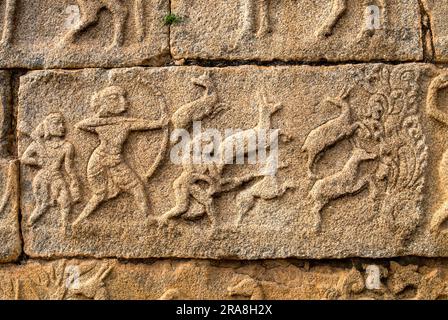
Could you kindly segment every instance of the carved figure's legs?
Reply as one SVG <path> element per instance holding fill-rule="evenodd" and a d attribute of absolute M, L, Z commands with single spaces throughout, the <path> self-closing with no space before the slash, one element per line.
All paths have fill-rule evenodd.
<path fill-rule="evenodd" d="M 29 219 L 29 223 L 32 225 L 36 223 L 41 217 L 51 206 L 50 201 L 50 193 L 49 186 L 46 181 L 46 177 L 42 175 L 38 174 L 35 178 L 33 182 L 33 192 L 35 200 L 35 207 Z"/>
<path fill-rule="evenodd" d="M 91 215 L 97 208 L 100 204 L 106 200 L 106 193 L 99 193 L 93 195 L 88 202 L 86 206 L 82 212 L 79 216 L 74 222 L 73 225 L 75 226 L 77 225 Z"/>

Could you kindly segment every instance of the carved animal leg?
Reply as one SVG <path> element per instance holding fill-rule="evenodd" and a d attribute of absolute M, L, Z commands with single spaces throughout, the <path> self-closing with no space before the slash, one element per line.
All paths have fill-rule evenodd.
<path fill-rule="evenodd" d="M 181 179 L 181 181 L 174 181 L 174 187 L 176 203 L 175 207 L 174 207 L 159 218 L 160 222 L 165 222 L 170 219 L 176 218 L 188 211 L 190 204 L 190 193 L 188 183 L 184 183 Z M 183 177 L 179 178 L 180 179 Z"/>
<path fill-rule="evenodd" d="M 321 212 L 324 207 L 327 203 L 327 201 L 323 200 L 316 200 L 314 207 L 312 209 L 312 213 L 314 217 L 313 227 L 313 231 L 317 233 L 318 232 L 320 232 L 321 228 L 322 219 L 321 214 Z"/>
<path fill-rule="evenodd" d="M 34 225 L 50 207 L 51 206 L 46 203 L 36 203 L 36 206 L 31 215 L 29 219 L 29 221 L 30 225 Z"/>
<path fill-rule="evenodd" d="M 261 0 L 260 13 L 260 22 L 259 29 L 257 34 L 259 37 L 263 37 L 271 31 L 270 26 L 270 0 Z"/>
<path fill-rule="evenodd" d="M 346 0 L 333 0 L 332 7 L 332 9 L 330 15 L 325 21 L 322 26 L 317 32 L 317 36 L 322 37 L 327 37 L 331 35 L 333 31 L 333 29 L 340 19 L 342 15 L 343 15 L 347 8 L 346 5 Z"/>
<path fill-rule="evenodd" d="M 254 207 L 256 200 L 250 189 L 249 189 L 238 194 L 237 198 L 236 199 L 238 210 L 238 215 L 236 221 L 236 226 L 239 226 L 242 220 L 243 216 L 244 215 L 248 212 Z"/>
<path fill-rule="evenodd" d="M 61 44 L 69 44 L 74 43 L 77 35 L 83 31 L 88 27 L 98 21 L 98 14 L 101 8 L 101 6 L 94 2 L 87 2 L 84 0 L 78 0 L 79 5 L 81 13 L 81 21 L 76 27 L 72 29 L 66 34 L 62 40 Z"/>
<path fill-rule="evenodd" d="M 308 169 L 308 178 L 311 180 L 315 179 L 316 176 L 313 172 L 313 167 L 316 157 L 317 156 L 310 153 L 308 155 L 307 167 Z"/>
<path fill-rule="evenodd" d="M 144 187 L 142 183 L 139 183 L 136 187 L 131 190 L 130 191 L 130 192 L 133 196 L 135 201 L 139 208 L 140 212 L 144 218 L 148 217 L 149 213 L 149 206 Z"/>
<path fill-rule="evenodd" d="M 117 0 L 108 0 L 108 4 L 107 7 L 112 14 L 114 23 L 114 37 L 112 47 L 118 47 L 122 46 L 124 39 L 124 33 L 125 25 L 128 14 L 127 8 L 123 5 Z"/>
<path fill-rule="evenodd" d="M 86 206 L 78 218 L 74 221 L 73 225 L 75 226 L 77 225 L 91 215 L 97 208 L 106 198 L 106 194 L 104 193 L 100 193 L 102 194 L 94 194 L 88 202 Z"/>
<path fill-rule="evenodd" d="M 4 22 L 3 31 L 2 33 L 1 44 L 4 45 L 10 44 L 12 39 L 14 28 L 14 19 L 16 7 L 16 0 L 7 0 L 6 3 Z"/>
<path fill-rule="evenodd" d="M 135 0 L 135 4 L 134 8 L 135 12 L 135 21 L 137 38 L 139 42 L 142 42 L 146 36 L 145 31 L 144 20 L 145 18 L 144 13 L 143 0 Z"/>
<path fill-rule="evenodd" d="M 216 212 L 213 203 L 213 198 L 210 198 L 208 202 L 205 205 L 205 209 L 207 214 L 209 218 L 213 229 L 215 229 L 216 225 Z"/>
<path fill-rule="evenodd" d="M 255 30 L 256 18 L 255 2 L 260 0 L 243 0 L 244 3 L 243 8 L 243 13 L 244 17 L 242 29 L 242 35 L 247 35 L 254 34 Z"/>

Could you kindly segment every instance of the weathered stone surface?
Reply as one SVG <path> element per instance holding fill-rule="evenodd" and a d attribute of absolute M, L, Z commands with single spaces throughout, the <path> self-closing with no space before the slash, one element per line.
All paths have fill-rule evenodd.
<path fill-rule="evenodd" d="M 12 104 L 11 77 L 10 73 L 5 71 L 0 71 L 0 244 L 0 263 L 9 262 L 15 260 L 21 253 L 21 243 L 19 223 L 19 166 L 19 162 L 8 160 L 12 155 L 11 134 L 13 108 Z"/>
<path fill-rule="evenodd" d="M 419 4 L 417 0 L 364 1 L 330 0 L 308 0 L 304 1 L 288 0 L 275 1 L 261 0 L 226 0 L 214 1 L 211 6 L 207 1 L 171 0 L 172 11 L 183 19 L 181 23 L 171 26 L 171 51 L 174 58 L 225 60 L 285 60 L 318 61 L 324 60 L 335 61 L 368 61 L 377 60 L 400 61 L 414 61 L 423 59 L 422 38 Z M 367 25 L 376 13 L 373 23 L 377 29 L 369 30 Z M 375 5 L 378 12 L 367 7 Z"/>
<path fill-rule="evenodd" d="M 254 300 L 271 299 L 446 299 L 448 294 L 446 263 L 430 261 L 418 265 L 405 261 L 382 262 L 378 265 L 369 264 L 360 262 L 355 265 L 347 262 L 327 264 L 304 261 L 289 262 L 280 260 L 249 263 L 225 262 L 160 260 L 151 264 L 121 263 L 115 260 L 59 260 L 51 262 L 32 261 L 19 266 L 0 266 L 0 299 L 159 299 L 163 300 L 206 299 L 250 299 Z"/>
<path fill-rule="evenodd" d="M 108 0 L 63 0 L 59 1 L 45 0 L 24 1 L 8 0 L 2 2 L 0 6 L 1 35 L 0 44 L 0 67 L 33 69 L 40 68 L 115 67 L 142 65 L 160 65 L 169 51 L 169 40 L 168 27 L 164 25 L 163 18 L 169 11 L 169 2 L 165 0 L 142 0 L 130 1 Z"/>
<path fill-rule="evenodd" d="M 178 67 L 153 69 L 137 68 L 114 70 L 93 69 L 76 71 L 35 71 L 21 78 L 18 120 L 23 226 L 26 253 L 33 257 L 82 256 L 138 258 L 159 257 L 231 258 L 248 259 L 298 257 L 302 258 L 385 257 L 400 255 L 446 256 L 448 239 L 444 228 L 448 215 L 445 208 L 446 168 L 444 150 L 448 150 L 444 93 L 448 77 L 444 71 L 425 64 L 388 65 L 373 64 L 329 67 L 242 67 L 220 68 Z M 261 169 L 271 164 L 272 159 L 253 165 L 176 165 L 170 155 L 177 145 L 167 140 L 174 127 L 191 131 L 191 120 L 202 120 L 202 129 L 215 128 L 222 133 L 229 128 L 261 132 L 263 128 L 279 129 L 279 170 L 273 175 L 260 176 Z M 195 141 L 206 140 L 203 135 L 196 134 Z M 221 142 L 220 148 L 228 143 L 227 139 Z"/>
<path fill-rule="evenodd" d="M 448 62 L 448 38 L 447 34 L 448 30 L 448 23 L 446 20 L 446 16 L 448 13 L 448 4 L 444 1 L 426 0 L 422 0 L 423 5 L 426 12 L 429 18 L 429 25 L 432 37 L 432 43 L 428 44 L 431 45 L 434 52 L 434 57 L 437 62 Z"/>
<path fill-rule="evenodd" d="M 0 263 L 13 261 L 18 258 L 22 251 L 19 224 L 19 191 L 18 187 L 19 183 L 19 161 L 14 161 L 0 160 L 0 244 Z"/>

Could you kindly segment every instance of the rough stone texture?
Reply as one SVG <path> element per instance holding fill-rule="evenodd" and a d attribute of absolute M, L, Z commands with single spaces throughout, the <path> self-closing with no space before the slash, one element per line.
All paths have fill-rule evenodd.
<path fill-rule="evenodd" d="M 142 65 L 161 65 L 169 50 L 169 40 L 168 27 L 164 25 L 163 18 L 169 11 L 169 2 L 165 0 L 142 0 L 130 1 L 108 0 L 62 0 L 58 1 L 48 0 L 19 1 L 14 0 L 6 0 L 0 4 L 1 35 L 0 44 L 0 67 L 7 68 L 25 68 L 29 69 L 44 68 L 114 67 Z"/>
<path fill-rule="evenodd" d="M 187 0 L 171 0 L 172 12 L 184 19 L 181 23 L 171 26 L 171 49 L 173 58 L 225 60 L 259 60 L 338 61 L 370 61 L 375 60 L 398 61 L 414 61 L 423 59 L 421 24 L 419 4 L 417 0 L 365 1 L 330 0 L 307 0 L 303 1 L 289 0 L 270 1 L 266 0 L 226 0 L 214 1 L 212 6 L 207 1 Z M 368 5 L 375 5 L 380 9 L 379 18 L 381 29 L 370 31 L 365 27 L 369 17 L 366 12 Z"/>
<path fill-rule="evenodd" d="M 448 62 L 448 39 L 447 35 L 448 27 L 448 23 L 446 20 L 446 16 L 448 13 L 448 3 L 444 1 L 426 0 L 422 0 L 423 5 L 427 15 L 429 19 L 429 25 L 431 33 L 432 39 L 431 45 L 434 52 L 434 57 L 437 62 Z"/>
<path fill-rule="evenodd" d="M 19 183 L 19 165 L 18 161 L 14 161 L 0 160 L 0 233 L 0 263 L 13 261 L 19 257 L 22 251 L 21 247 L 22 245 L 20 236 L 19 221 L 19 191 L 18 187 Z"/>
<path fill-rule="evenodd" d="M 46 71 L 33 72 L 21 78 L 19 98 L 19 156 L 22 161 L 21 179 L 23 227 L 26 253 L 34 257 L 72 256 L 140 258 L 158 257 L 255 259 L 295 257 L 305 258 L 390 257 L 400 255 L 447 256 L 444 224 L 448 216 L 443 191 L 447 182 L 444 151 L 448 149 L 442 99 L 448 76 L 445 72 L 426 64 L 410 64 L 394 66 L 371 64 L 328 67 L 239 67 L 221 68 L 177 67 L 153 69 L 136 68 L 116 70 Z M 255 129 L 279 129 L 279 171 L 273 176 L 259 175 L 271 160 L 255 165 L 193 165 L 183 167 L 170 159 L 168 136 L 174 127 L 190 129 L 192 117 L 202 120 L 202 129 L 215 128 L 223 134 L 225 128 Z M 47 187 L 59 191 L 60 199 L 46 193 Z M 49 123 L 55 122 L 64 130 L 53 132 Z M 51 156 L 44 155 L 45 148 L 51 148 Z M 229 137 L 219 147 L 227 146 Z"/>
<path fill-rule="evenodd" d="M 304 261 L 289 262 L 280 260 L 257 262 L 251 264 L 235 262 L 215 262 L 192 260 L 181 261 L 175 260 L 160 260 L 151 264 L 128 263 L 124 264 L 114 260 L 59 260 L 50 262 L 33 261 L 19 266 L 6 265 L 0 268 L 0 299 L 136 299 L 182 300 L 187 299 L 242 299 L 246 300 L 279 299 L 445 299 L 448 293 L 446 264 L 440 261 L 431 261 L 417 265 L 409 261 L 385 261 L 375 265 L 359 262 L 355 264 L 344 262 L 327 264 Z M 372 283 L 378 284 L 375 288 L 370 287 Z"/>

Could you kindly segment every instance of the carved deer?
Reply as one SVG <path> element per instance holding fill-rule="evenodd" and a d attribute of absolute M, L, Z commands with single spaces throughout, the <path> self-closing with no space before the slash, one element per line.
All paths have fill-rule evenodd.
<path fill-rule="evenodd" d="M 321 219 L 321 211 L 330 201 L 345 195 L 355 194 L 363 189 L 367 185 L 372 183 L 371 176 L 366 176 L 359 179 L 358 174 L 359 166 L 362 162 L 375 159 L 377 157 L 375 154 L 369 153 L 363 149 L 355 148 L 350 158 L 342 169 L 338 172 L 330 176 L 321 179 L 316 182 L 309 193 L 309 197 L 315 204 L 313 212 L 317 218 L 317 222 L 315 226 L 317 231 L 320 229 Z"/>
<path fill-rule="evenodd" d="M 281 103 L 275 103 L 269 102 L 264 94 L 258 96 L 258 124 L 253 128 L 238 132 L 224 139 L 219 148 L 219 152 L 222 161 L 219 169 L 222 170 L 225 164 L 233 163 L 234 158 L 252 153 L 263 148 L 265 149 L 269 148 L 271 144 L 270 137 L 271 124 L 272 116 L 283 107 Z M 243 148 L 234 148 L 237 142 L 243 143 Z M 259 138 L 264 136 L 264 145 L 260 146 L 260 139 Z M 258 137 L 258 142 L 259 143 L 253 143 L 254 137 Z M 231 154 L 228 150 L 232 150 Z"/>
<path fill-rule="evenodd" d="M 316 159 L 323 151 L 332 146 L 341 140 L 354 134 L 354 133 L 359 126 L 359 123 L 353 121 L 352 112 L 351 107 L 348 102 L 341 99 L 333 100 L 335 99 L 328 99 L 329 102 L 341 109 L 341 112 L 339 116 L 328 121 L 327 122 L 311 131 L 305 141 L 302 147 L 302 152 L 308 152 L 308 174 L 311 179 L 315 177 L 313 173 L 313 164 L 315 163 Z"/>
<path fill-rule="evenodd" d="M 194 121 L 200 121 L 209 116 L 213 117 L 225 107 L 218 103 L 219 98 L 212 80 L 209 73 L 207 72 L 196 78 L 192 78 L 191 81 L 194 85 L 201 87 L 205 90 L 203 95 L 201 98 L 180 107 L 174 114 L 171 119 L 175 129 L 188 129 Z"/>

